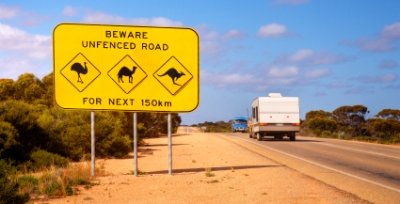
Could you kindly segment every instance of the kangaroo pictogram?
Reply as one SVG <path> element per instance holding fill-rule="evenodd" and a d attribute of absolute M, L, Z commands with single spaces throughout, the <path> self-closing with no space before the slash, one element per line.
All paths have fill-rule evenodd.
<path fill-rule="evenodd" d="M 182 86 L 176 83 L 176 82 L 180 77 L 186 75 L 182 72 L 178 72 L 175 68 L 171 67 L 173 68 L 168 69 L 164 74 L 160 75 L 157 76 L 161 77 L 167 75 L 171 78 L 174 85 L 175 85 Z"/>

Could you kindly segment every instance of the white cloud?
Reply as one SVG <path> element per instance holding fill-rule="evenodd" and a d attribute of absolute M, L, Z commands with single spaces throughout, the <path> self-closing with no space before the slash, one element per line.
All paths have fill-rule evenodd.
<path fill-rule="evenodd" d="M 357 87 L 353 87 L 345 91 L 345 94 L 356 95 L 368 92 L 370 91 L 365 88 Z"/>
<path fill-rule="evenodd" d="M 316 52 L 312 50 L 308 49 L 302 49 L 288 55 L 284 55 L 280 57 L 276 60 L 276 63 L 285 64 L 292 64 L 313 65 L 323 65 L 340 63 L 349 59 L 348 57 L 343 56 L 330 53 L 322 52 Z"/>
<path fill-rule="evenodd" d="M 222 39 L 226 40 L 239 39 L 243 39 L 245 36 L 246 35 L 242 32 L 236 29 L 231 29 L 233 30 L 230 30 L 223 35 Z"/>
<path fill-rule="evenodd" d="M 51 37 L 49 36 L 31 34 L 17 28 L 4 24 L 0 23 L 0 62 L 2 69 L 0 69 L 0 77 L 14 78 L 23 73 L 28 72 L 41 75 L 49 73 L 51 69 L 49 62 L 51 55 Z"/>
<path fill-rule="evenodd" d="M 285 25 L 274 23 L 266 25 L 260 27 L 257 34 L 258 36 L 267 38 L 270 37 L 280 37 L 287 36 L 289 33 L 287 28 Z"/>
<path fill-rule="evenodd" d="M 382 32 L 382 36 L 386 38 L 393 39 L 400 39 L 400 22 L 397 22 L 390 25 L 385 26 Z"/>
<path fill-rule="evenodd" d="M 78 13 L 78 9 L 74 7 L 70 6 L 65 6 L 62 12 L 63 15 L 69 17 L 73 17 Z"/>
<path fill-rule="evenodd" d="M 254 71 L 250 73 L 235 72 L 231 71 L 219 72 L 210 72 L 206 70 L 201 70 L 201 79 L 204 84 L 218 88 L 228 88 L 240 90 L 253 91 L 265 91 L 270 88 L 275 87 L 289 86 L 297 83 L 299 76 L 299 70 L 296 66 L 281 67 L 273 66 L 266 70 L 266 74 L 264 74 L 260 71 Z"/>
<path fill-rule="evenodd" d="M 384 83 L 389 83 L 393 82 L 397 80 L 397 75 L 393 73 L 389 73 L 381 76 L 361 76 L 354 78 L 356 80 L 363 83 L 375 83 L 379 84 Z"/>
<path fill-rule="evenodd" d="M 348 82 L 350 81 L 339 80 L 335 80 L 337 81 L 330 82 L 327 87 L 331 89 L 346 88 L 350 88 L 353 86 Z"/>
<path fill-rule="evenodd" d="M 201 53 L 204 54 L 215 56 L 217 56 L 223 53 L 223 45 L 218 42 L 214 41 L 202 41 L 201 44 Z"/>
<path fill-rule="evenodd" d="M 385 38 L 376 38 L 372 39 L 360 39 L 352 43 L 349 44 L 354 45 L 365 51 L 374 52 L 386 52 L 391 51 L 394 49 L 394 45 L 391 40 L 389 40 Z"/>
<path fill-rule="evenodd" d="M 327 68 L 321 68 L 319 69 L 315 69 L 309 70 L 305 72 L 305 77 L 308 79 L 316 79 L 326 76 L 330 73 L 330 70 Z"/>
<path fill-rule="evenodd" d="M 200 40 L 201 46 L 200 45 L 201 51 L 201 53 L 207 55 L 211 56 L 215 59 L 211 59 L 209 60 L 213 60 L 217 59 L 218 60 L 221 58 L 216 58 L 224 54 L 227 49 L 227 42 L 235 40 L 240 40 L 244 38 L 245 34 L 239 30 L 235 29 L 232 29 L 222 34 L 215 31 L 211 29 L 206 25 L 202 25 L 197 28 L 197 30 L 200 36 L 201 42 Z"/>
<path fill-rule="evenodd" d="M 17 58 L 14 56 L 12 57 L 0 57 L 1 70 L 0 71 L 0 78 L 13 78 L 13 79 L 17 78 L 20 74 L 28 72 L 33 73 L 32 69 L 35 65 L 32 61 L 25 59 L 21 58 Z"/>
<path fill-rule="evenodd" d="M 232 73 L 214 73 L 203 70 L 201 72 L 201 77 L 203 81 L 207 84 L 213 85 L 219 87 L 226 87 L 238 85 L 247 86 L 245 85 L 254 84 L 261 81 L 255 77 L 256 76 L 250 74 Z"/>
<path fill-rule="evenodd" d="M 202 25 L 197 28 L 201 41 L 200 39 L 201 46 L 200 44 L 201 53 L 204 54 L 213 56 L 217 56 L 221 54 L 223 49 L 223 43 L 221 42 L 219 33 L 210 29 L 206 25 Z"/>
<path fill-rule="evenodd" d="M 16 51 L 23 55 L 27 55 L 31 58 L 38 59 L 44 59 L 51 56 L 51 37 L 42 35 L 32 35 L 24 31 L 17 28 L 12 27 L 8 25 L 0 23 L 0 45 L 1 43 L 0 51 Z"/>
<path fill-rule="evenodd" d="M 305 61 L 311 59 L 314 55 L 315 57 L 315 52 L 309 49 L 304 49 L 300 50 L 287 57 L 287 61 L 294 63 L 304 62 Z"/>
<path fill-rule="evenodd" d="M 202 32 L 201 35 L 202 38 L 200 39 L 203 39 L 205 41 L 215 41 L 219 40 L 220 36 L 217 32 L 213 31 L 205 31 L 207 32 Z"/>
<path fill-rule="evenodd" d="M 293 66 L 283 67 L 274 66 L 269 69 L 268 68 L 267 75 L 268 77 L 277 78 L 289 78 L 294 77 L 298 75 L 299 71 L 298 67 Z"/>
<path fill-rule="evenodd" d="M 109 24 L 113 23 L 118 24 L 142 25 L 157 26 L 181 26 L 184 24 L 181 22 L 172 20 L 164 17 L 144 18 L 127 18 L 119 16 L 111 15 L 106 13 L 100 12 L 88 12 L 84 17 L 84 22 L 93 23 L 98 23 Z"/>
<path fill-rule="evenodd" d="M 271 86 L 269 87 L 276 86 L 289 86 L 294 84 L 298 81 L 296 77 L 291 77 L 287 78 L 272 78 L 268 79 L 267 85 L 268 84 Z"/>
<path fill-rule="evenodd" d="M 2 5 L 0 5 L 0 20 L 3 19 L 9 19 L 14 18 L 17 14 L 19 9 L 15 7 L 6 6 Z"/>
<path fill-rule="evenodd" d="M 383 30 L 381 31 L 380 35 L 373 37 L 365 38 L 365 37 L 352 41 L 345 41 L 344 44 L 352 46 L 356 46 L 362 50 L 370 52 L 387 52 L 392 51 L 396 49 L 396 44 L 400 39 L 400 22 L 395 22 L 395 23 L 388 25 L 384 26 Z"/>

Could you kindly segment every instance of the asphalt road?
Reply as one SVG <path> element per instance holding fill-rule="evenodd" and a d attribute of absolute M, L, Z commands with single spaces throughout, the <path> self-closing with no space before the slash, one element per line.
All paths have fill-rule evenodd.
<path fill-rule="evenodd" d="M 395 192 L 400 193 L 400 147 L 385 145 L 372 144 L 359 142 L 309 137 L 297 137 L 297 141 L 264 139 L 263 141 L 259 141 L 249 138 L 248 134 L 234 133 L 229 133 L 229 137 L 234 137 L 238 139 L 247 141 L 260 146 L 312 164 L 364 181 Z"/>

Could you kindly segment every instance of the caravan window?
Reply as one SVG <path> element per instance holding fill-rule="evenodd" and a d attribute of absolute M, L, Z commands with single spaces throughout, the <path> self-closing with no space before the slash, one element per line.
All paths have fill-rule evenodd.
<path fill-rule="evenodd" d="M 260 121 L 259 120 L 258 113 L 258 106 L 256 106 L 255 109 L 255 114 L 256 122 Z"/>

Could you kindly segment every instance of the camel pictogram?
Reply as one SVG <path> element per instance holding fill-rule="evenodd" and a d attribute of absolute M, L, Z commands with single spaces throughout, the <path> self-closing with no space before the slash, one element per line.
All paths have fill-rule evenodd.
<path fill-rule="evenodd" d="M 128 76 L 129 83 L 132 83 L 133 79 L 133 76 L 132 76 L 135 72 L 137 68 L 136 66 L 133 66 L 132 70 L 131 70 L 125 66 L 124 66 L 119 70 L 118 75 L 118 82 L 120 82 L 124 83 L 123 78 L 123 76 Z"/>
<path fill-rule="evenodd" d="M 88 73 L 88 69 L 86 65 L 88 63 L 84 62 L 84 66 L 83 67 L 80 63 L 76 62 L 78 63 L 74 63 L 71 67 L 71 71 L 73 71 L 77 72 L 78 76 L 78 78 L 77 82 L 80 83 L 84 83 L 81 78 L 80 74 L 84 74 L 84 75 Z"/>

